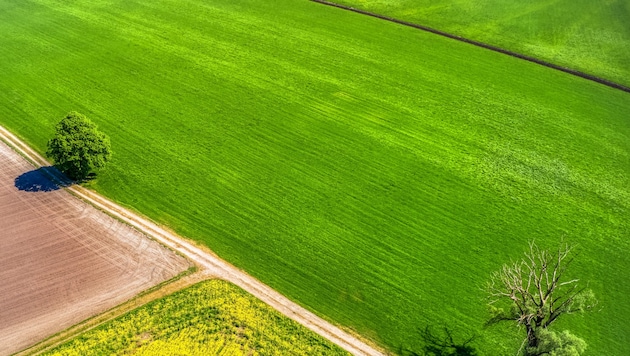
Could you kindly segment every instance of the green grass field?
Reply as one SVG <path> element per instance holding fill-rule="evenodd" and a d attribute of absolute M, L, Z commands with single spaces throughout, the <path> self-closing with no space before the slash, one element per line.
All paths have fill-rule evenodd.
<path fill-rule="evenodd" d="M 488 316 L 481 287 L 502 263 L 521 256 L 532 238 L 545 247 L 553 247 L 563 237 L 582 246 L 573 274 L 588 282 L 600 299 L 601 311 L 585 317 L 568 318 L 563 322 L 589 343 L 588 355 L 629 355 L 630 315 L 627 255 L 630 247 L 630 94 L 517 59 L 402 26 L 305 1 L 288 0 L 84 1 L 25 0 L 0 2 L 0 121 L 43 152 L 56 122 L 72 109 L 84 113 L 110 135 L 114 152 L 113 161 L 92 186 L 101 193 L 209 246 L 213 251 L 303 305 L 394 350 L 417 342 L 417 327 L 449 325 L 459 336 L 479 332 L 478 347 L 486 355 L 512 354 L 521 342 L 514 328 L 481 328 Z"/>
<path fill-rule="evenodd" d="M 220 280 L 214 280 L 200 283 L 169 296 L 152 302 L 87 332 L 45 353 L 51 356 L 124 355 L 188 355 L 192 356 L 225 355 L 347 355 L 343 350 L 314 333 L 282 315 L 236 286 Z"/>
<path fill-rule="evenodd" d="M 500 0 L 333 0 L 337 3 L 382 14 L 431 27 L 535 57 L 563 66 L 608 79 L 630 87 L 630 2 L 626 0 L 593 1 L 589 0 L 536 0 L 532 1 Z"/>

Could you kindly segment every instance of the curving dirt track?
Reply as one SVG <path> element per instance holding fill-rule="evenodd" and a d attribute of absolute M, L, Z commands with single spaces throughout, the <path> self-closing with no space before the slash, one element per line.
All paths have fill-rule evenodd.
<path fill-rule="evenodd" d="M 71 186 L 66 190 L 122 221 L 154 238 L 163 244 L 183 254 L 200 267 L 202 273 L 231 282 L 253 295 L 285 315 L 340 346 L 347 351 L 354 355 L 363 355 L 376 356 L 387 355 L 386 351 L 382 350 L 335 326 L 295 303 L 256 279 L 213 254 L 209 250 L 202 248 L 159 226 L 143 217 L 124 208 L 91 191 L 79 186 Z M 39 166 L 49 166 L 48 162 L 36 152 L 10 132 L 0 126 L 0 146 L 4 146 L 1 141 L 8 142 L 18 151 Z M 0 304 L 3 298 L 0 294 Z"/>
<path fill-rule="evenodd" d="M 12 354 L 25 348 L 92 316 L 99 314 L 133 297 L 142 291 L 171 278 L 190 267 L 190 262 L 134 229 L 73 196 L 53 183 L 0 140 L 0 355 Z"/>

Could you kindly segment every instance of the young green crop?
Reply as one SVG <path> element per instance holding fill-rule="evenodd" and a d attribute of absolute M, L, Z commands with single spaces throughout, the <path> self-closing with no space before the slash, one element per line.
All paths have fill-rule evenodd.
<path fill-rule="evenodd" d="M 334 2 L 416 23 L 531 56 L 559 65 L 604 78 L 630 87 L 630 3 L 626 0 L 595 1 L 589 0 L 536 0 L 530 1 L 508 0 L 334 0 Z"/>
<path fill-rule="evenodd" d="M 630 294 L 627 278 L 630 225 L 630 95 L 527 62 L 395 24 L 306 1 L 292 0 L 80 1 L 28 0 L 0 3 L 0 122 L 43 151 L 58 118 L 72 109 L 84 113 L 109 135 L 117 153 L 92 188 L 210 247 L 213 251 L 311 310 L 396 350 L 417 340 L 417 328 L 448 326 L 460 339 L 479 331 L 479 349 L 489 355 L 512 354 L 521 342 L 510 329 L 480 329 L 487 317 L 482 286 L 500 265 L 519 256 L 533 239 L 543 247 L 555 246 L 561 237 L 580 245 L 583 252 L 574 270 L 601 298 L 602 310 L 585 320 L 572 319 L 571 330 L 585 339 L 592 354 L 630 355 L 630 345 L 622 341 L 630 332 L 630 305 L 621 302 Z"/>
<path fill-rule="evenodd" d="M 126 355 L 188 355 L 192 356 L 221 355 L 347 355 L 340 348 L 293 321 L 281 315 L 270 307 L 239 288 L 225 281 L 213 280 L 203 282 L 143 306 L 96 328 L 88 331 L 44 354 L 51 356 Z"/>

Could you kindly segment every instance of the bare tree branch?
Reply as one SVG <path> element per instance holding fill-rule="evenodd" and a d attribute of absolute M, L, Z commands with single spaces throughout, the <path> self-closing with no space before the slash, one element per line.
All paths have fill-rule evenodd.
<path fill-rule="evenodd" d="M 494 314 L 487 324 L 492 324 L 504 321 L 515 321 L 517 325 L 525 327 L 527 335 L 521 348 L 527 356 L 550 354 L 550 352 L 538 350 L 538 330 L 545 329 L 562 315 L 590 309 L 594 304 L 594 298 L 588 289 L 579 287 L 579 279 L 571 279 L 563 282 L 565 274 L 575 257 L 571 255 L 574 247 L 568 244 L 561 244 L 555 253 L 540 249 L 534 242 L 530 242 L 529 249 L 522 260 L 502 266 L 501 270 L 493 273 L 487 287 L 487 291 L 489 300 L 488 304 L 494 308 Z"/>

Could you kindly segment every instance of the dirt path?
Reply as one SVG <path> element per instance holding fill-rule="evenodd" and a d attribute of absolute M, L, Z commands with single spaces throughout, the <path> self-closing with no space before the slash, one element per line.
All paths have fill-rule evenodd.
<path fill-rule="evenodd" d="M 41 170 L 37 170 L 0 140 L 0 313 L 0 355 L 8 355 L 30 346 L 83 320 L 100 314 L 163 282 L 171 279 L 191 267 L 192 263 L 128 225 L 79 200 L 47 179 Z"/>
<path fill-rule="evenodd" d="M 296 321 L 338 345 L 354 355 L 385 355 L 385 352 L 340 329 L 290 300 L 261 282 L 218 257 L 205 248 L 197 246 L 191 242 L 120 206 L 94 192 L 79 186 L 74 185 L 64 189 L 98 208 L 136 228 L 189 258 L 212 275 L 230 282 L 242 288 L 288 317 Z M 50 166 L 49 162 L 10 132 L 0 126 L 0 139 L 8 143 L 17 151 L 38 166 Z"/>

